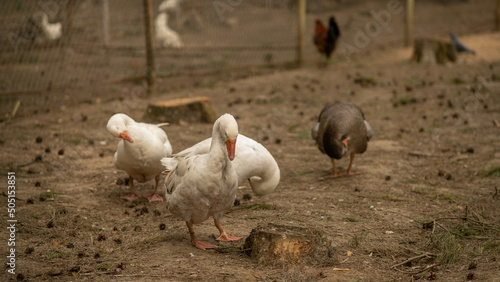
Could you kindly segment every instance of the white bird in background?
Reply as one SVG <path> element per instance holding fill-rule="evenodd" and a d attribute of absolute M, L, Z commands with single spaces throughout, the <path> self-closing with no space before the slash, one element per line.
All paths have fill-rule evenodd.
<path fill-rule="evenodd" d="M 114 156 L 114 163 L 116 168 L 127 172 L 129 176 L 129 180 L 130 194 L 120 198 L 132 201 L 141 197 L 134 191 L 134 179 L 143 183 L 155 178 L 155 188 L 154 193 L 147 197 L 150 202 L 157 201 L 164 201 L 157 193 L 160 174 L 165 170 L 161 162 L 162 158 L 171 156 L 172 152 L 172 148 L 166 133 L 158 126 L 165 125 L 165 124 L 156 125 L 144 123 L 138 123 L 128 116 L 120 113 L 112 116 L 107 123 L 107 129 L 114 137 L 121 138 Z"/>
<path fill-rule="evenodd" d="M 168 23 L 168 16 L 166 12 L 160 12 L 157 16 L 155 20 L 155 34 L 157 39 L 161 42 L 163 47 L 182 48 L 183 44 L 177 32 L 169 28 Z"/>
<path fill-rule="evenodd" d="M 41 11 L 40 11 L 36 13 L 33 17 L 35 21 L 42 31 L 46 39 L 50 41 L 56 40 L 62 37 L 62 25 L 60 22 L 56 23 L 49 23 L 48 16 L 45 12 Z"/>
<path fill-rule="evenodd" d="M 165 0 L 160 4 L 158 8 L 159 12 L 173 12 L 178 13 L 180 10 L 180 4 L 181 0 Z"/>
<path fill-rule="evenodd" d="M 277 163 L 271 154 L 263 145 L 252 139 L 241 134 L 238 134 L 238 145 L 236 148 L 236 157 L 232 163 L 238 176 L 239 185 L 243 185 L 248 179 L 253 192 L 259 196 L 265 195 L 273 192 L 279 183 L 280 179 L 280 171 Z M 162 159 L 162 163 L 168 170 L 172 170 L 178 163 L 182 159 L 189 156 L 204 154 L 209 152 L 212 139 L 208 138 L 178 153 L 174 154 L 172 158 L 166 158 Z"/>
<path fill-rule="evenodd" d="M 203 250 L 218 247 L 215 245 L 199 241 L 193 229 L 193 224 L 201 223 L 211 216 L 214 218 L 214 223 L 220 233 L 218 241 L 231 241 L 240 240 L 241 238 L 228 235 L 221 226 L 220 219 L 233 205 L 236 195 L 238 184 L 238 178 L 231 161 L 235 158 L 236 144 L 238 133 L 238 124 L 232 115 L 224 114 L 216 120 L 213 127 L 211 144 L 209 153 L 189 156 L 181 159 L 178 163 L 168 174 L 165 179 L 167 207 L 172 214 L 181 218 L 186 222 L 190 235 L 192 244 L 196 247 Z"/>

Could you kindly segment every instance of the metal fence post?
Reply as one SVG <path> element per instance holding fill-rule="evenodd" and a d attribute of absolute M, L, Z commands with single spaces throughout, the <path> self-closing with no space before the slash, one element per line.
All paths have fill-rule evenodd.
<path fill-rule="evenodd" d="M 109 0 L 103 0 L 103 33 L 104 45 L 107 46 L 108 46 L 109 42 Z"/>
<path fill-rule="evenodd" d="M 496 18 L 496 30 L 499 31 L 500 31 L 500 0 L 497 0 Z"/>
<path fill-rule="evenodd" d="M 143 0 L 144 12 L 145 34 L 146 51 L 147 67 L 147 85 L 148 83 L 147 91 L 148 97 L 154 93 L 155 79 L 156 81 L 155 72 L 156 72 L 155 68 L 153 48 L 153 32 L 152 13 L 153 15 L 152 9 L 152 5 L 151 0 Z"/>
<path fill-rule="evenodd" d="M 73 6 L 73 2 L 74 1 L 70 0 L 67 2 L 66 9 L 66 29 L 65 40 L 66 44 L 69 44 L 71 40 L 72 26 L 72 16 L 73 18 L 72 12 Z"/>
<path fill-rule="evenodd" d="M 414 0 L 407 0 L 406 8 L 406 12 L 405 33 L 405 45 L 407 46 L 411 46 L 412 44 L 413 38 L 412 34 L 413 26 L 414 6 Z"/>
<path fill-rule="evenodd" d="M 298 20 L 298 34 L 297 41 L 297 62 L 298 66 L 303 66 L 304 46 L 305 31 L 306 23 L 306 0 L 297 0 Z"/>

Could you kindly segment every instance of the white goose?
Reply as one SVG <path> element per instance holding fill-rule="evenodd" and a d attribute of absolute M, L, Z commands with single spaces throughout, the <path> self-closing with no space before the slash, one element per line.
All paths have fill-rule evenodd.
<path fill-rule="evenodd" d="M 45 12 L 41 11 L 39 11 L 33 16 L 35 20 L 35 21 L 41 29 L 46 39 L 50 41 L 56 40 L 62 37 L 62 25 L 60 22 L 56 23 L 49 23 L 48 16 Z"/>
<path fill-rule="evenodd" d="M 168 12 L 170 11 L 175 12 L 177 13 L 180 9 L 180 4 L 181 0 L 165 0 L 159 5 L 158 10 L 161 12 Z"/>
<path fill-rule="evenodd" d="M 155 189 L 153 194 L 147 197 L 149 201 L 163 201 L 163 198 L 157 194 L 160 173 L 164 170 L 160 160 L 165 157 L 171 156 L 172 152 L 172 148 L 166 133 L 159 127 L 164 124 L 157 125 L 142 123 L 138 123 L 128 116 L 124 114 L 119 113 L 112 116 L 107 123 L 107 130 L 115 137 L 121 138 L 114 156 L 114 163 L 116 168 L 127 172 L 129 176 L 130 195 L 122 196 L 121 198 L 132 201 L 140 197 L 135 191 L 133 183 L 134 179 L 142 183 L 155 178 Z"/>
<path fill-rule="evenodd" d="M 183 44 L 177 32 L 171 29 L 168 25 L 168 17 L 166 12 L 160 12 L 157 16 L 155 20 L 155 35 L 157 39 L 161 42 L 163 47 L 182 48 Z"/>
<path fill-rule="evenodd" d="M 220 233 L 218 241 L 232 241 L 241 239 L 241 237 L 229 236 L 221 226 L 220 220 L 224 213 L 232 207 L 235 198 L 238 185 L 238 178 L 231 162 L 235 157 L 236 140 L 238 135 L 238 124 L 231 114 L 224 114 L 216 120 L 213 127 L 210 151 L 206 154 L 192 155 L 181 159 L 178 163 L 168 174 L 165 179 L 167 207 L 172 214 L 181 218 L 186 222 L 190 235 L 192 244 L 196 247 L 203 250 L 218 247 L 215 245 L 199 241 L 194 232 L 193 225 L 202 222 L 212 216 L 215 224 Z"/>
<path fill-rule="evenodd" d="M 264 146 L 252 139 L 241 134 L 238 134 L 238 145 L 236 149 L 236 157 L 233 162 L 233 166 L 238 176 L 238 184 L 243 185 L 248 180 L 253 191 L 256 195 L 260 196 L 268 194 L 274 191 L 279 183 L 280 179 L 280 171 L 277 163 L 271 154 Z M 162 159 L 162 164 L 169 170 L 173 169 L 180 159 L 194 155 L 205 154 L 210 150 L 211 138 L 208 138 L 178 153 L 174 154 L 173 158 L 166 158 Z"/>

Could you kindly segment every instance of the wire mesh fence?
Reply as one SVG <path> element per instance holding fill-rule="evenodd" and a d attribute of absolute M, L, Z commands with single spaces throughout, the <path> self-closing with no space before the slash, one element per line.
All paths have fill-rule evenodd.
<path fill-rule="evenodd" d="M 20 94 L 35 94 L 49 90 L 71 89 L 144 78 L 147 69 L 146 64 L 143 0 L 0 0 L 0 111 L 9 112 Z M 165 47 L 162 38 L 154 37 L 155 66 L 154 70 L 158 76 L 194 75 L 221 70 L 241 69 L 258 66 L 273 66 L 294 63 L 296 59 L 297 37 L 297 0 L 152 0 L 153 18 L 155 34 L 163 26 L 177 33 L 182 43 L 182 48 Z M 360 51 L 369 51 L 379 44 L 388 43 L 402 43 L 404 26 L 404 0 L 355 1 L 343 0 L 308 0 L 305 41 L 305 58 L 307 63 L 314 64 L 321 59 L 311 40 L 314 30 L 314 20 L 317 16 L 325 22 L 330 15 L 335 15 L 342 34 L 339 42 L 353 46 Z M 451 31 L 460 34 L 493 30 L 495 3 L 491 0 L 464 1 L 460 0 L 423 0 L 416 3 L 414 36 L 434 35 L 445 37 Z M 388 22 L 378 23 L 376 17 L 390 5 L 398 5 Z M 361 48 L 356 45 L 356 37 L 363 33 L 367 34 L 367 29 L 371 29 L 367 43 Z M 179 3 L 177 8 L 159 9 L 164 2 Z M 345 55 L 340 47 L 336 49 L 334 59 L 342 60 Z M 163 12 L 167 18 L 158 19 Z"/>
<path fill-rule="evenodd" d="M 27 0 L 11 1 L 0 1 L 1 28 L 0 47 L 0 93 L 10 93 L 49 90 L 64 87 L 87 85 L 145 75 L 145 43 L 143 8 L 143 0 L 69 0 L 31 1 Z M 155 71 L 161 75 L 166 75 L 185 72 L 268 64 L 280 64 L 293 61 L 295 57 L 295 13 L 290 3 L 294 0 L 228 1 L 169 1 L 180 3 L 179 10 L 167 9 L 168 23 L 159 21 L 161 0 L 152 1 L 155 33 L 166 24 L 178 34 L 183 44 L 183 48 L 172 48 L 164 47 L 160 38 L 154 38 L 156 64 Z"/>

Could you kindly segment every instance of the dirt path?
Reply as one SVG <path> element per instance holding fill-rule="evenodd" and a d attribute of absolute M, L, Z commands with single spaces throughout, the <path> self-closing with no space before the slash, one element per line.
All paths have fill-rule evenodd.
<path fill-rule="evenodd" d="M 433 66 L 408 64 L 408 49 L 389 49 L 361 56 L 353 63 L 339 62 L 324 69 L 311 68 L 268 74 L 196 88 L 187 88 L 171 94 L 162 83 L 158 99 L 205 95 L 210 97 L 218 113 L 230 112 L 237 117 L 241 133 L 258 140 L 274 155 L 280 166 L 282 180 L 275 193 L 264 197 L 255 197 L 247 186 L 239 190 L 238 199 L 249 193 L 253 198 L 241 201 L 241 207 L 228 213 L 222 221 L 230 234 L 246 237 L 255 226 L 266 223 L 289 224 L 320 228 L 333 238 L 336 251 L 329 265 L 299 265 L 279 266 L 263 265 L 237 251 L 243 242 L 219 244 L 227 253 L 198 250 L 191 246 L 184 223 L 170 215 L 163 203 L 125 202 L 118 197 L 127 192 L 127 186 L 119 184 L 126 174 L 113 168 L 113 155 L 117 141 L 106 132 L 104 124 L 114 112 L 124 112 L 140 121 L 149 101 L 133 94 L 134 85 L 123 85 L 118 96 L 96 91 L 91 99 L 68 106 L 50 107 L 43 103 L 29 109 L 34 115 L 13 120 L 2 128 L 2 175 L 15 170 L 18 182 L 17 201 L 16 273 L 19 280 L 174 281 L 313 281 L 324 277 L 323 281 L 396 281 L 434 277 L 439 281 L 464 281 L 469 278 L 484 281 L 500 281 L 500 196 L 497 192 L 500 166 L 500 71 L 499 54 L 500 40 L 498 34 L 480 34 L 462 39 L 479 53 L 477 57 L 461 57 L 461 63 L 449 66 Z M 331 169 L 329 159 L 320 153 L 308 134 L 324 103 L 333 101 L 352 102 L 362 107 L 376 134 L 365 154 L 355 157 L 355 167 L 363 173 L 358 176 L 326 180 L 321 179 Z M 176 152 L 210 136 L 211 124 L 170 125 L 166 130 Z M 195 227 L 200 239 L 215 243 L 216 230 L 211 219 Z M 390 267 L 424 253 L 432 255 L 394 268 Z M 140 193 L 145 194 L 152 190 L 152 183 L 137 186 Z M 340 169 L 346 169 L 348 159 L 339 162 Z M 423 224 L 434 220 L 436 224 L 425 229 Z"/>

